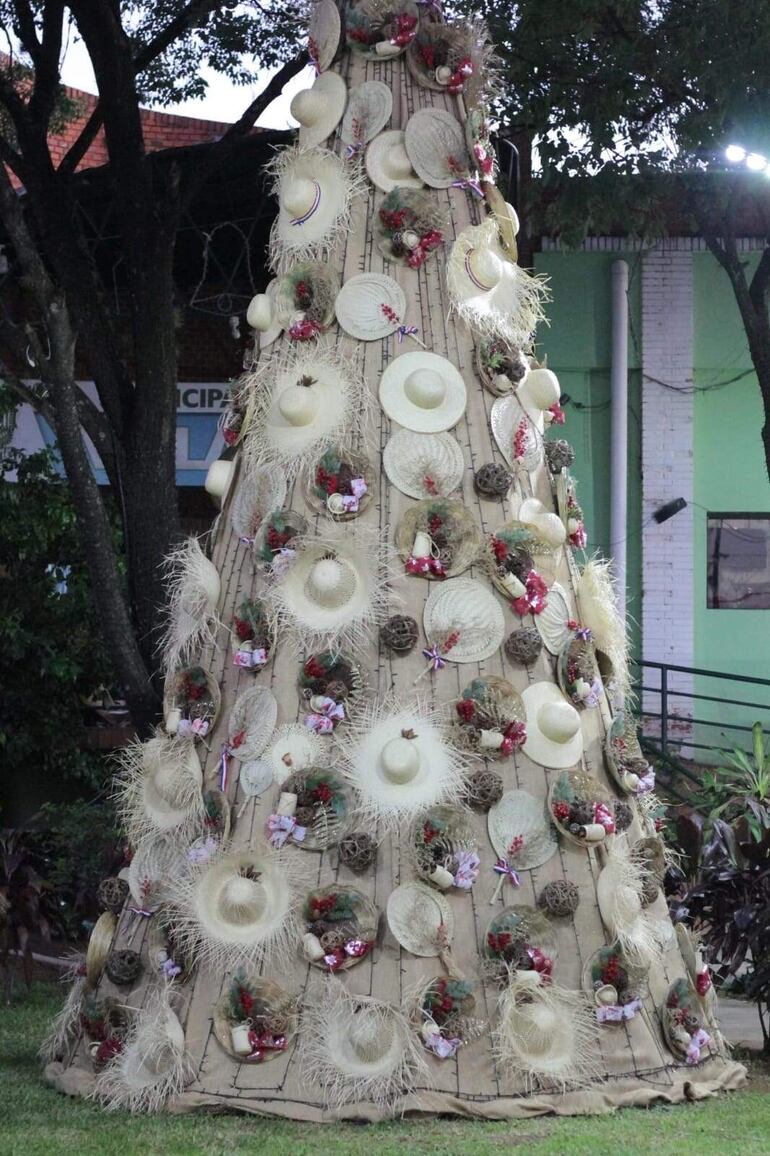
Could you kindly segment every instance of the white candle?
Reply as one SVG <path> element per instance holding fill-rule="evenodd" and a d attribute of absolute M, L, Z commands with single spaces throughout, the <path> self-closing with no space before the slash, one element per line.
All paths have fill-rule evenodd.
<path fill-rule="evenodd" d="M 280 796 L 276 812 L 279 816 L 290 817 L 295 814 L 297 806 L 297 794 L 283 791 Z"/>
<path fill-rule="evenodd" d="M 238 1055 L 249 1055 L 252 1049 L 249 1039 L 250 1028 L 249 1024 L 244 1022 L 231 1027 L 231 1040 L 232 1050 Z"/>
<path fill-rule="evenodd" d="M 169 735 L 174 735 L 177 733 L 182 716 L 179 709 L 173 708 L 168 713 L 165 724 L 165 729 Z"/>
<path fill-rule="evenodd" d="M 441 866 L 437 866 L 429 876 L 430 881 L 434 883 L 442 890 L 448 890 L 454 883 L 454 878 L 450 871 Z"/>
<path fill-rule="evenodd" d="M 306 958 L 311 962 L 315 962 L 321 959 L 324 955 L 324 950 L 318 937 L 311 933 L 306 933 L 303 938 L 303 951 Z"/>

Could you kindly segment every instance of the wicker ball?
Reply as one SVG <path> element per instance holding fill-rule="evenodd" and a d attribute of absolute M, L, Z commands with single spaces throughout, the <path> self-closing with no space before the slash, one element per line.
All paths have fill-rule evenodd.
<path fill-rule="evenodd" d="M 288 1016 L 275 1012 L 265 1017 L 264 1022 L 266 1031 L 275 1037 L 285 1035 L 288 1028 Z"/>
<path fill-rule="evenodd" d="M 465 787 L 465 802 L 473 809 L 479 811 L 488 811 L 493 805 L 499 801 L 503 793 L 503 782 L 501 776 L 491 769 L 485 768 L 479 768 L 467 777 Z"/>
<path fill-rule="evenodd" d="M 100 882 L 97 892 L 97 900 L 101 909 L 119 914 L 129 893 L 129 887 L 126 881 L 117 877 L 107 877 Z"/>
<path fill-rule="evenodd" d="M 571 881 L 563 879 L 547 883 L 538 900 L 539 906 L 551 916 L 556 917 L 565 917 L 574 914 L 579 904 L 579 894 L 578 887 Z"/>
<path fill-rule="evenodd" d="M 108 958 L 105 967 L 106 976 L 117 986 L 127 985 L 134 982 L 140 976 L 142 969 L 141 957 L 138 952 L 130 949 L 126 949 L 112 952 Z"/>
<path fill-rule="evenodd" d="M 617 800 L 615 803 L 615 826 L 618 833 L 621 833 L 629 828 L 633 820 L 633 811 L 630 805 L 626 801 Z"/>
<path fill-rule="evenodd" d="M 542 642 L 539 632 L 534 628 L 520 628 L 509 635 L 504 644 L 505 653 L 509 661 L 517 665 L 530 666 L 536 661 L 542 651 Z"/>
<path fill-rule="evenodd" d="M 419 636 L 419 631 L 417 623 L 412 617 L 401 615 L 392 616 L 380 629 L 380 638 L 384 647 L 396 653 L 403 654 L 409 653 L 414 647 Z"/>
<path fill-rule="evenodd" d="M 512 483 L 512 476 L 504 465 L 496 463 L 486 463 L 478 469 L 474 477 L 474 486 L 478 494 L 484 497 L 495 498 L 504 497 L 508 492 Z"/>
<path fill-rule="evenodd" d="M 549 470 L 553 474 L 559 474 L 563 468 L 569 469 L 573 464 L 575 455 L 572 447 L 566 439 L 545 440 L 545 454 Z"/>
<path fill-rule="evenodd" d="M 337 948 L 343 946 L 346 940 L 345 933 L 339 929 L 333 929 L 324 933 L 320 938 L 321 945 L 326 953 L 333 951 Z"/>
<path fill-rule="evenodd" d="M 339 861 L 356 873 L 360 873 L 366 870 L 374 863 L 377 853 L 377 843 L 373 837 L 363 832 L 355 832 L 343 838 L 338 845 L 338 853 Z"/>

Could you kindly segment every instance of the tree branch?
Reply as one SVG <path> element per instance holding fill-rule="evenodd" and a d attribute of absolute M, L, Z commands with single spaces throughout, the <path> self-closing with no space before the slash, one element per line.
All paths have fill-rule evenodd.
<path fill-rule="evenodd" d="M 770 291 L 770 245 L 764 249 L 759 263 L 751 280 L 749 290 L 752 302 L 756 311 L 767 310 L 768 306 L 768 295 Z"/>
<path fill-rule="evenodd" d="M 40 131 L 47 135 L 49 123 L 59 92 L 60 69 L 59 65 L 62 43 L 64 15 L 64 0 L 47 0 L 43 14 L 43 32 L 35 64 L 35 80 L 34 89 L 29 104 L 29 112 L 30 118 Z"/>
<path fill-rule="evenodd" d="M 13 0 L 13 5 L 16 16 L 18 34 L 21 45 L 30 57 L 37 69 L 41 46 L 37 36 L 37 32 L 31 7 L 25 0 Z"/>

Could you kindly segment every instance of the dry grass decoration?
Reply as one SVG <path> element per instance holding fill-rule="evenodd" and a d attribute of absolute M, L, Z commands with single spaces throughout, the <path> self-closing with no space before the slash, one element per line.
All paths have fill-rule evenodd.
<path fill-rule="evenodd" d="M 215 644 L 217 631 L 220 625 L 217 610 L 220 593 L 220 579 L 215 567 L 206 557 L 197 538 L 191 537 L 165 558 L 165 576 L 168 593 L 168 605 L 166 615 L 166 626 L 160 647 L 163 670 L 168 673 L 193 662 L 204 648 Z"/>
<path fill-rule="evenodd" d="M 645 892 L 650 884 L 652 872 L 639 856 L 631 853 L 624 837 L 610 849 L 597 881 L 597 899 L 602 920 L 613 940 L 617 943 L 630 964 L 646 973 L 652 965 L 660 963 L 662 947 L 657 926 L 645 916 Z"/>
<path fill-rule="evenodd" d="M 631 683 L 628 659 L 627 628 L 619 607 L 611 572 L 611 563 L 595 557 L 587 562 L 577 584 L 576 593 L 581 625 L 590 630 L 595 648 L 606 656 L 612 668 L 612 685 L 608 689 L 623 702 L 630 706 L 631 694 Z"/>

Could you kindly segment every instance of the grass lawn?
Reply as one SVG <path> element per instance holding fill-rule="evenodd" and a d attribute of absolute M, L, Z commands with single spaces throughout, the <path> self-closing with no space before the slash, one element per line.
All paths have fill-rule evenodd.
<path fill-rule="evenodd" d="M 262 1152 L 269 1156 L 318 1156 L 319 1152 L 358 1156 L 370 1147 L 380 1156 L 409 1156 L 422 1153 L 496 1156 L 520 1147 L 530 1156 L 643 1156 L 721 1156 L 740 1151 L 741 1156 L 765 1156 L 770 1150 L 770 1086 L 767 1069 L 755 1064 L 748 1090 L 698 1104 L 640 1110 L 630 1108 L 611 1117 L 520 1121 L 508 1124 L 434 1119 L 363 1126 L 338 1125 L 333 1128 L 233 1116 L 135 1117 L 122 1113 L 108 1115 L 88 1103 L 65 1098 L 42 1084 L 36 1052 L 47 1020 L 59 1004 L 60 990 L 50 985 L 36 984 L 29 996 L 17 986 L 13 1005 L 0 1011 L 0 1156 L 131 1156 L 142 1153 L 160 1156 L 210 1156 Z"/>

